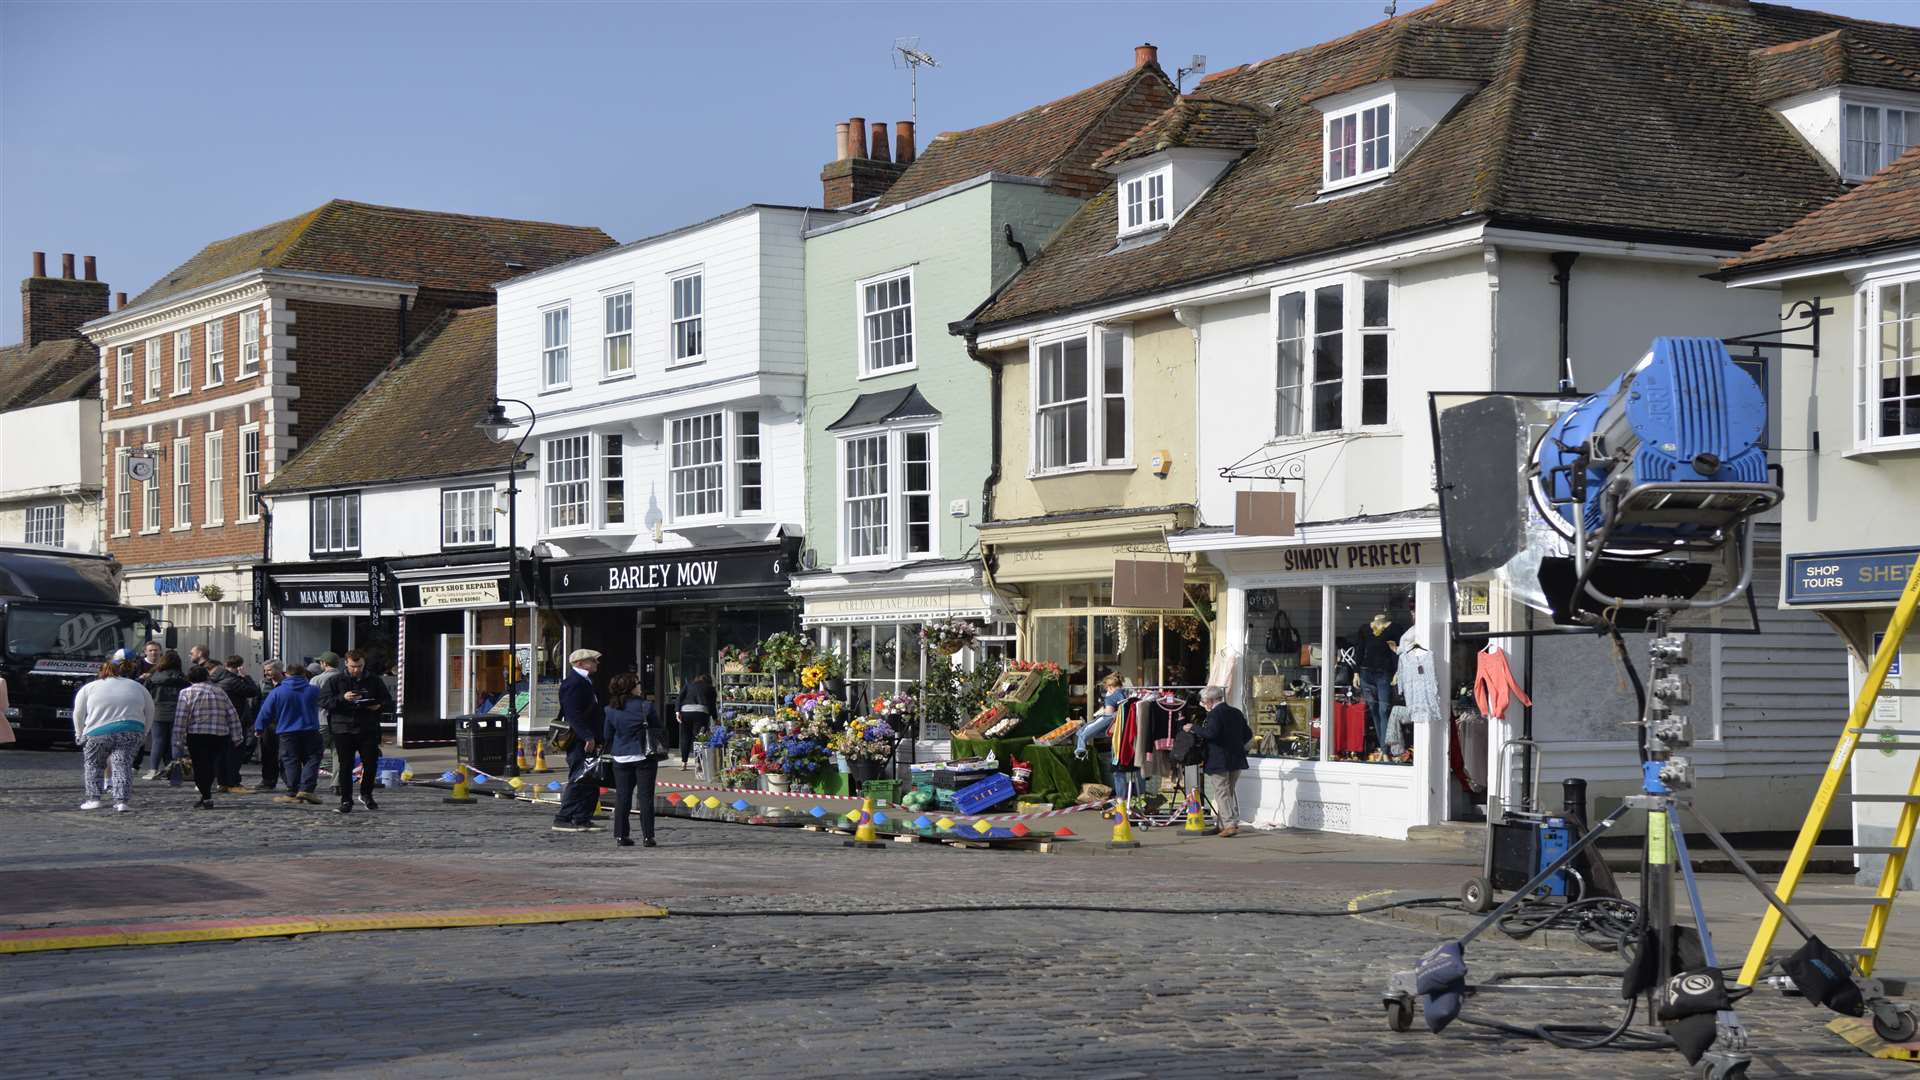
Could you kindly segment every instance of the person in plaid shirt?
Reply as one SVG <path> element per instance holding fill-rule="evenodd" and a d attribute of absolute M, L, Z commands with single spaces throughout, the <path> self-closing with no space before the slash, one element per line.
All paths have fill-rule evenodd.
<path fill-rule="evenodd" d="M 193 665 L 187 671 L 188 687 L 180 692 L 175 708 L 173 751 L 177 759 L 185 749 L 192 763 L 193 777 L 200 794 L 195 809 L 211 809 L 211 795 L 229 746 L 244 741 L 244 725 L 230 697 L 219 687 L 209 682 L 205 666 Z"/>

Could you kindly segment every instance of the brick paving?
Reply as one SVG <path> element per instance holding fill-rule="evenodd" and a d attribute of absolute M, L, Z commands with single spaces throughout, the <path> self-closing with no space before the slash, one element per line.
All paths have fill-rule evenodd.
<path fill-rule="evenodd" d="M 614 849 L 603 833 L 584 837 L 548 832 L 546 815 L 520 804 L 443 807 L 439 792 L 405 789 L 382 798 L 382 812 L 341 818 L 234 796 L 213 812 L 191 812 L 188 794 L 144 783 L 128 816 L 79 813 L 74 755 L 0 753 L 0 924 L 22 926 L 136 912 L 149 919 L 400 907 L 437 881 L 452 907 L 513 898 L 662 900 L 670 910 L 737 912 L 715 917 L 312 936 L 25 955 L 5 960 L 0 1004 L 10 1035 L 0 1077 L 374 1074 L 392 1076 L 876 1077 L 1491 1076 L 1673 1077 L 1687 1072 L 1675 1054 L 1580 1054 L 1455 1026 L 1441 1036 L 1387 1031 L 1378 997 L 1387 975 L 1441 940 L 1434 930 L 1388 919 L 1001 911 L 922 916 L 797 917 L 756 910 L 863 911 L 876 905 L 942 902 L 1340 906 L 1382 875 L 1377 863 L 1305 855 L 1252 862 L 1173 856 L 1085 859 L 912 847 L 857 853 L 818 835 L 666 819 L 660 849 Z M 1759 1049 L 1751 1076 L 1860 1077 L 1910 1075 L 1911 1066 L 1870 1060 L 1823 1030 L 1826 1014 L 1768 994 L 1743 1009 Z M 1496 1002 L 1527 1021 L 1619 1016 L 1615 1000 L 1558 996 Z M 1479 974 L 1501 964 L 1608 966 L 1608 960 L 1489 942 L 1470 954 Z"/>

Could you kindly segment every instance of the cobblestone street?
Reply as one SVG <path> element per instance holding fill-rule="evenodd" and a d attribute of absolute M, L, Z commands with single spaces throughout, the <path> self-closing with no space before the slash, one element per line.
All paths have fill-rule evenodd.
<path fill-rule="evenodd" d="M 603 832 L 585 837 L 550 833 L 544 811 L 505 802 L 446 808 L 438 791 L 411 787 L 382 796 L 382 812 L 343 818 L 241 796 L 196 814 L 185 791 L 143 782 L 128 815 L 77 812 L 77 756 L 15 752 L 0 758 L 0 926 L 99 921 L 617 899 L 655 900 L 680 913 L 663 920 L 360 933 L 32 954 L 8 958 L 0 1005 L 15 1036 L 0 1077 L 269 1075 L 770 1077 L 1567 1076 L 1658 1077 L 1686 1075 L 1673 1053 L 1582 1054 L 1454 1026 L 1442 1036 L 1387 1031 L 1378 997 L 1388 975 L 1440 940 L 1439 934 L 1380 916 L 1325 918 L 1012 911 L 906 916 L 805 917 L 752 914 L 757 910 L 853 911 L 896 904 L 955 903 L 1340 907 L 1378 881 L 1372 867 L 1306 857 L 1264 863 L 965 852 L 916 845 L 856 853 L 819 834 L 662 819 L 659 849 L 614 849 Z M 1825 1031 L 1826 1013 L 1763 994 L 1743 1011 L 1759 1049 L 1752 1076 L 1821 1077 L 1903 1075 L 1908 1066 L 1871 1061 Z M 1495 967 L 1611 966 L 1608 960 L 1487 941 L 1471 950 L 1478 975 Z M 1616 998 L 1497 1000 L 1520 1020 L 1615 1019 Z"/>

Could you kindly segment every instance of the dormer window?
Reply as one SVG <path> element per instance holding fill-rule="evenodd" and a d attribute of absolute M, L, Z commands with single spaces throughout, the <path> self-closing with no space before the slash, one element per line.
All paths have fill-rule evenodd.
<path fill-rule="evenodd" d="M 1122 183 L 1121 218 L 1120 233 L 1124 236 L 1166 224 L 1169 218 L 1169 201 L 1170 169 L 1162 169 L 1126 180 Z"/>
<path fill-rule="evenodd" d="M 1842 143 L 1842 173 L 1847 180 L 1865 180 L 1896 159 L 1920 141 L 1920 111 L 1870 104 L 1848 103 L 1844 105 Z"/>
<path fill-rule="evenodd" d="M 1325 133 L 1324 141 L 1326 156 L 1324 182 L 1329 187 L 1363 180 L 1390 172 L 1393 163 L 1391 121 L 1392 105 L 1390 101 L 1327 116 L 1324 123 Z"/>

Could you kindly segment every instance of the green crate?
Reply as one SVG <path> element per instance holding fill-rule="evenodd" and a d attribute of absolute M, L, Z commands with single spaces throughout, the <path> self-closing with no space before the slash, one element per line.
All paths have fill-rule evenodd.
<path fill-rule="evenodd" d="M 903 782 L 894 778 L 884 780 L 872 780 L 864 782 L 861 789 L 861 797 L 873 800 L 877 803 L 891 805 L 899 802 Z"/>

